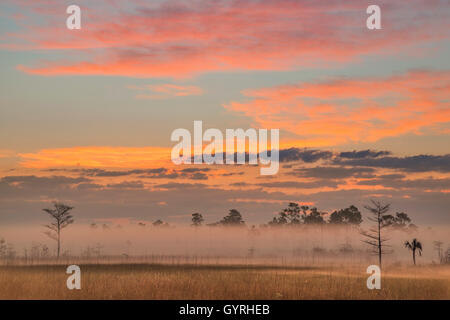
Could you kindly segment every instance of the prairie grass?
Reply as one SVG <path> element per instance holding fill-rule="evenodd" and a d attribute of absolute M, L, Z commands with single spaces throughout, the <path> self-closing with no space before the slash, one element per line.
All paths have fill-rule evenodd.
<path fill-rule="evenodd" d="M 366 286 L 367 275 L 363 266 L 332 267 L 241 265 L 209 265 L 131 264 L 80 264 L 82 286 L 81 290 L 68 290 L 66 286 L 66 265 L 49 264 L 45 265 L 31 265 L 0 266 L 0 299 L 178 299 L 333 299 L 450 299 L 450 267 L 446 266 L 391 267 L 383 270 L 381 290 L 369 290 Z"/>

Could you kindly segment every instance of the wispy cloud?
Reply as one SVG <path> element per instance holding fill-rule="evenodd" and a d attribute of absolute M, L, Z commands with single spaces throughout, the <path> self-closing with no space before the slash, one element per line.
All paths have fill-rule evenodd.
<path fill-rule="evenodd" d="M 422 129 L 426 128 L 439 132 L 439 125 L 450 123 L 450 107 L 448 99 L 450 92 L 450 71 L 416 71 L 401 75 L 385 78 L 340 79 L 316 83 L 304 83 L 243 91 L 244 95 L 253 99 L 248 102 L 232 102 L 225 106 L 228 110 L 248 116 L 259 126 L 267 128 L 281 128 L 296 135 L 298 144 L 308 146 L 326 146 L 358 141 L 373 142 L 382 138 L 411 133 L 420 134 Z"/>
<path fill-rule="evenodd" d="M 14 157 L 18 154 L 14 151 L 9 149 L 0 149 L 0 158 L 7 158 Z"/>
<path fill-rule="evenodd" d="M 140 92 L 134 96 L 138 99 L 166 99 L 174 97 L 199 96 L 203 94 L 202 88 L 196 86 L 190 85 L 163 84 L 162 84 L 157 85 L 135 86 L 128 86 L 129 89 L 135 90 Z"/>
<path fill-rule="evenodd" d="M 81 1 L 79 5 L 83 7 L 84 20 L 82 29 L 75 33 L 54 26 L 61 14 L 54 9 L 46 11 L 30 2 L 21 2 L 21 10 L 33 10 L 45 23 L 33 24 L 34 20 L 22 21 L 20 31 L 3 34 L 1 47 L 16 50 L 83 50 L 86 59 L 68 62 L 67 56 L 46 63 L 40 62 L 32 66 L 19 66 L 19 69 L 31 74 L 46 75 L 115 75 L 139 77 L 184 77 L 207 72 L 238 70 L 285 70 L 298 67 L 322 66 L 337 62 L 347 62 L 375 53 L 386 55 L 404 50 L 403 54 L 410 54 L 409 45 L 416 45 L 415 53 L 424 48 L 423 44 L 444 39 L 448 34 L 445 25 L 448 18 L 445 14 L 446 3 L 437 1 L 412 0 L 405 3 L 380 0 L 378 4 L 384 8 L 383 31 L 369 33 L 365 26 L 365 6 L 358 0 L 344 1 L 284 1 L 268 0 L 218 1 L 200 0 L 187 4 L 173 0 L 144 3 L 136 0 L 123 7 L 109 6 L 109 1 Z M 64 12 L 60 3 L 58 7 Z"/>

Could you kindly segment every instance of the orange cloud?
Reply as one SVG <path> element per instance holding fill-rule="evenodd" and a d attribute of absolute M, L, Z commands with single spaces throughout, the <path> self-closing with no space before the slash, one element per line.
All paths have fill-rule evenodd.
<path fill-rule="evenodd" d="M 123 168 L 148 168 L 165 164 L 171 164 L 170 157 L 170 148 L 150 147 L 102 147 L 78 147 L 66 148 L 44 149 L 34 153 L 23 153 L 18 156 L 22 158 L 20 165 L 27 168 L 33 168 L 38 169 L 56 167 L 77 167 L 75 166 L 98 168 L 106 167 Z"/>
<path fill-rule="evenodd" d="M 196 1 L 188 4 L 170 0 L 159 3 L 132 1 L 121 9 L 117 7 L 108 10 L 107 2 L 99 1 L 82 3 L 84 20 L 82 29 L 76 32 L 70 32 L 64 28 L 55 28 L 55 11 L 45 12 L 34 7 L 34 12 L 48 22 L 43 25 L 27 25 L 19 32 L 5 34 L 0 44 L 3 48 L 18 50 L 42 49 L 47 50 L 82 50 L 84 59 L 77 58 L 77 62 L 67 60 L 67 53 L 62 59 L 30 66 L 19 66 L 19 70 L 38 75 L 115 75 L 141 77 L 183 77 L 205 72 L 235 70 L 286 70 L 293 67 L 320 66 L 335 62 L 350 61 L 367 54 L 389 54 L 407 46 L 446 39 L 446 17 L 441 14 L 444 3 L 414 0 L 402 4 L 379 0 L 386 13 L 382 31 L 370 32 L 365 28 L 366 6 L 355 0 L 345 1 L 277 1 L 273 0 L 257 1 Z M 24 3 L 25 7 L 34 5 Z M 410 19 L 403 18 L 410 15 Z"/>
<path fill-rule="evenodd" d="M 288 85 L 271 88 L 244 91 L 243 94 L 254 99 L 249 102 L 241 103 L 235 101 L 225 106 L 228 110 L 240 113 L 253 119 L 256 125 L 265 128 L 280 128 L 297 135 L 296 142 L 308 146 L 334 145 L 358 141 L 371 142 L 384 138 L 409 133 L 420 134 L 422 129 L 450 122 L 450 106 L 448 100 L 450 93 L 450 71 L 437 72 L 412 72 L 404 75 L 387 78 L 340 80 L 318 83 L 304 83 L 296 85 Z"/>

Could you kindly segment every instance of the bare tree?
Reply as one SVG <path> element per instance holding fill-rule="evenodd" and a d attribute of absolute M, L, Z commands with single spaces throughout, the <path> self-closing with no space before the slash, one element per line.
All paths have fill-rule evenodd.
<path fill-rule="evenodd" d="M 363 241 L 371 246 L 374 254 L 378 255 L 380 269 L 382 262 L 382 255 L 386 253 L 390 253 L 391 251 L 386 249 L 386 247 L 390 247 L 384 243 L 390 239 L 382 237 L 382 230 L 385 226 L 383 223 L 383 218 L 390 209 L 390 204 L 383 204 L 377 201 L 371 200 L 373 206 L 365 206 L 366 209 L 372 213 L 372 217 L 367 218 L 376 223 L 375 227 L 370 228 L 369 231 L 362 231 L 361 234 L 368 239 Z"/>
<path fill-rule="evenodd" d="M 437 251 L 438 255 L 439 262 L 442 263 L 443 261 L 443 247 L 442 249 L 443 242 L 441 241 L 433 241 L 434 249 Z"/>
<path fill-rule="evenodd" d="M 6 256 L 7 250 L 7 245 L 6 241 L 2 238 L 0 238 L 0 258 L 2 258 Z"/>
<path fill-rule="evenodd" d="M 450 263 L 450 248 L 448 248 L 445 253 L 443 259 L 445 264 L 446 263 Z"/>
<path fill-rule="evenodd" d="M 60 255 L 61 241 L 61 230 L 65 228 L 74 222 L 73 216 L 69 212 L 75 207 L 68 206 L 62 203 L 54 202 L 54 208 L 43 209 L 43 211 L 50 215 L 52 219 L 51 223 L 45 226 L 48 230 L 44 232 L 47 236 L 56 241 L 57 241 L 57 259 Z"/>
<path fill-rule="evenodd" d="M 14 250 L 14 246 L 11 244 L 6 242 L 4 239 L 0 238 L 0 259 L 3 258 L 7 260 L 7 261 L 10 260 L 14 259 L 16 255 L 16 251 Z"/>
<path fill-rule="evenodd" d="M 418 251 L 420 256 L 421 256 L 422 250 L 422 244 L 418 240 L 414 238 L 411 242 L 407 241 L 404 242 L 405 247 L 412 251 L 414 265 L 416 265 L 416 251 Z"/>

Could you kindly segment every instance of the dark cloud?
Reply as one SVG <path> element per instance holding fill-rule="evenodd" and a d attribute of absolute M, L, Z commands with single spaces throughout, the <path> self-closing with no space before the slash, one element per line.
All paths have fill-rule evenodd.
<path fill-rule="evenodd" d="M 347 160 L 335 159 L 334 163 L 340 165 L 365 167 L 380 168 L 397 169 L 409 172 L 425 172 L 429 171 L 450 172 L 450 154 L 437 156 L 431 155 L 423 155 L 400 157 L 388 157 L 374 158 L 352 159 Z"/>
<path fill-rule="evenodd" d="M 94 190 L 98 191 L 99 190 L 113 189 L 115 190 L 144 189 L 144 184 L 140 181 L 124 181 L 124 182 L 112 184 L 103 185 L 94 183 L 81 183 L 75 188 L 80 191 Z"/>
<path fill-rule="evenodd" d="M 231 183 L 230 186 L 239 187 L 252 185 L 245 182 L 237 182 L 235 183 Z"/>
<path fill-rule="evenodd" d="M 165 172 L 149 174 L 140 175 L 139 178 L 156 179 L 175 179 L 180 177 L 179 173 L 175 172 L 177 171 L 166 172 L 165 170 Z"/>
<path fill-rule="evenodd" d="M 141 175 L 158 176 L 162 175 L 163 177 L 168 170 L 165 168 L 156 168 L 154 169 L 138 169 L 122 171 L 110 171 L 99 169 L 81 169 L 81 173 L 83 173 L 89 176 L 104 177 L 112 177 L 123 176 L 134 175 L 138 174 Z"/>
<path fill-rule="evenodd" d="M 207 172 L 211 170 L 210 168 L 186 168 L 181 170 L 180 171 L 180 172 L 185 173 L 190 173 L 203 172 Z"/>
<path fill-rule="evenodd" d="M 103 188 L 103 186 L 99 184 L 91 183 L 81 183 L 77 185 L 77 189 L 81 191 L 88 190 L 94 190 Z"/>
<path fill-rule="evenodd" d="M 372 177 L 375 170 L 371 168 L 349 168 L 343 167 L 321 166 L 316 167 L 308 168 L 298 168 L 286 174 L 301 177 L 311 178 L 326 179 L 342 179 L 352 177 Z"/>
<path fill-rule="evenodd" d="M 143 189 L 144 187 L 143 183 L 140 181 L 125 181 L 120 183 L 114 184 L 109 184 L 106 186 L 107 188 L 118 189 Z"/>
<path fill-rule="evenodd" d="M 205 174 L 200 172 L 197 172 L 188 176 L 190 178 L 188 179 L 197 180 L 207 180 L 208 178 L 209 177 Z"/>
<path fill-rule="evenodd" d="M 208 185 L 197 183 L 193 184 L 187 183 L 167 183 L 163 184 L 159 184 L 152 186 L 156 188 L 169 189 L 193 189 L 206 188 L 207 186 Z"/>
<path fill-rule="evenodd" d="M 208 172 L 212 169 L 210 168 L 198 168 L 193 167 L 189 168 L 185 168 L 181 170 L 178 171 L 178 173 L 179 177 L 194 180 L 208 180 L 208 175 L 204 172 Z"/>
<path fill-rule="evenodd" d="M 226 176 L 224 177 L 229 176 L 244 175 L 245 172 L 244 172 L 240 171 L 242 172 L 237 172 L 223 173 L 222 176 Z"/>
<path fill-rule="evenodd" d="M 169 170 L 165 168 L 143 169 L 138 169 L 118 171 L 114 171 L 94 168 L 95 169 L 89 169 L 82 168 L 78 169 L 49 169 L 43 170 L 49 172 L 53 172 L 57 171 L 64 172 L 76 173 L 90 177 L 123 177 L 133 175 L 138 175 L 139 178 L 158 179 L 170 179 L 183 178 L 195 180 L 207 180 L 208 176 L 203 172 L 207 172 L 211 170 L 210 168 L 187 168 L 180 170 Z"/>
<path fill-rule="evenodd" d="M 75 189 L 78 184 L 88 183 L 92 180 L 83 177 L 71 178 L 73 177 L 58 176 L 40 177 L 32 175 L 27 176 L 7 176 L 0 179 L 0 199 L 3 201 L 8 201 L 20 198 L 29 201 L 38 195 L 44 198 L 50 197 L 57 198 L 61 195 L 67 192 L 67 190 Z"/>
<path fill-rule="evenodd" d="M 292 148 L 288 149 L 283 149 L 279 151 L 280 162 L 285 162 L 298 161 L 300 160 L 307 163 L 313 163 L 322 160 L 330 159 L 334 154 L 330 151 L 326 151 L 311 149 L 307 149 Z"/>
<path fill-rule="evenodd" d="M 386 179 L 395 180 L 402 179 L 406 177 L 407 176 L 403 174 L 399 174 L 395 173 L 396 174 L 387 174 L 376 176 L 376 178 Z"/>
<path fill-rule="evenodd" d="M 126 171 L 111 171 L 97 170 L 97 172 L 93 174 L 88 174 L 89 176 L 102 177 L 113 177 L 126 176 L 134 174 L 140 173 L 140 170 Z"/>
<path fill-rule="evenodd" d="M 33 175 L 27 176 L 6 176 L 0 179 L 0 184 L 6 184 L 10 185 L 13 184 L 20 187 L 25 188 L 31 188 L 35 187 L 37 188 L 61 186 L 77 184 L 83 182 L 88 182 L 92 180 L 83 177 L 71 178 L 73 177 L 60 176 L 40 177 Z"/>
<path fill-rule="evenodd" d="M 320 160 L 328 160 L 332 159 L 335 155 L 332 151 L 315 149 L 306 149 L 297 148 L 293 147 L 288 149 L 279 149 L 279 162 L 290 162 L 301 161 L 307 163 L 314 163 Z M 392 154 L 388 151 L 383 151 L 364 150 L 360 151 L 356 151 L 342 152 L 336 156 L 347 159 L 372 158 L 389 155 Z M 249 157 L 249 153 L 245 153 L 245 160 L 247 164 Z M 226 157 L 226 153 L 221 154 L 225 162 Z M 234 159 L 237 160 L 237 153 L 234 153 Z M 191 160 L 194 161 L 194 155 Z M 268 154 L 270 157 L 270 150 Z"/>
<path fill-rule="evenodd" d="M 165 168 L 143 169 L 138 169 L 119 171 L 113 171 L 95 168 L 89 169 L 85 168 L 73 169 L 64 169 L 53 168 L 49 169 L 42 170 L 44 171 L 53 172 L 57 171 L 62 172 L 66 172 L 77 173 L 88 176 L 93 177 L 112 177 L 125 176 L 137 174 L 146 174 L 150 175 L 159 174 L 163 174 L 169 171 Z"/>
<path fill-rule="evenodd" d="M 355 151 L 345 152 L 341 152 L 338 157 L 349 159 L 374 158 L 378 158 L 377 157 L 390 155 L 392 153 L 389 151 L 375 151 L 371 150 L 367 149 L 369 150 Z"/>

